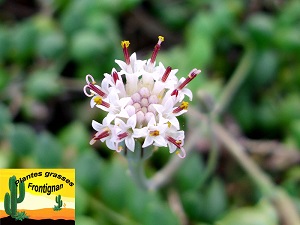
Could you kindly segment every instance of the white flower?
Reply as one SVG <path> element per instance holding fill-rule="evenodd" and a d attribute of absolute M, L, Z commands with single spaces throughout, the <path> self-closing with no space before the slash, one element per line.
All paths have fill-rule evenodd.
<path fill-rule="evenodd" d="M 105 117 L 102 124 L 97 122 L 93 120 L 92 123 L 92 127 L 97 131 L 98 131 L 90 142 L 91 145 L 95 143 L 98 139 L 99 140 L 102 142 L 106 141 L 106 143 L 107 147 L 113 150 L 115 150 L 115 145 L 114 145 L 116 137 L 115 129 L 114 125 L 111 124 L 111 120 L 110 120 L 106 117 Z"/>
<path fill-rule="evenodd" d="M 134 137 L 138 137 L 137 133 L 136 135 L 136 130 L 138 129 L 135 129 L 136 123 L 136 116 L 135 114 L 128 118 L 128 119 L 126 123 L 122 120 L 118 118 L 115 119 L 115 123 L 118 127 L 119 125 L 120 130 L 117 135 L 117 145 L 116 147 L 117 151 L 122 150 L 120 149 L 119 148 L 118 143 L 122 141 L 123 140 L 125 140 L 125 144 L 129 150 L 134 151 L 135 145 L 135 141 Z"/>
<path fill-rule="evenodd" d="M 152 144 L 162 147 L 163 146 L 167 146 L 167 143 L 165 137 L 164 139 L 164 135 L 168 127 L 168 124 L 157 123 L 154 117 L 152 117 L 147 126 L 140 129 L 137 129 L 135 133 L 135 137 L 145 137 L 145 140 L 142 146 L 144 148 L 145 148 Z"/>
<path fill-rule="evenodd" d="M 104 77 L 100 85 L 96 85 L 96 83 L 91 75 L 86 76 L 87 85 L 84 86 L 84 93 L 91 98 L 90 104 L 92 108 L 96 106 L 102 110 L 108 112 L 102 124 L 95 121 L 91 122 L 93 127 L 97 132 L 89 144 L 93 144 L 98 140 L 105 142 L 108 147 L 119 152 L 123 148 L 118 144 L 124 141 L 126 147 L 131 151 L 135 151 L 136 141 L 142 142 L 142 149 L 151 145 L 169 147 L 170 153 L 177 152 L 179 157 L 185 158 L 185 151 L 183 147 L 184 139 L 184 131 L 180 130 L 180 124 L 177 117 L 187 111 L 188 106 L 188 102 L 183 101 L 186 95 L 191 101 L 192 97 L 192 92 L 187 88 L 187 84 L 197 76 L 201 71 L 194 68 L 187 77 L 179 79 L 176 77 L 177 69 L 173 69 L 169 66 L 165 68 L 161 62 L 156 63 L 156 57 L 164 38 L 159 35 L 159 40 L 154 49 L 151 58 L 147 60 L 139 60 L 134 52 L 130 57 L 128 50 L 129 41 L 122 41 L 121 44 L 126 61 L 114 60 L 120 66 L 120 71 L 114 68 L 112 69 L 111 74 L 105 72 Z"/>

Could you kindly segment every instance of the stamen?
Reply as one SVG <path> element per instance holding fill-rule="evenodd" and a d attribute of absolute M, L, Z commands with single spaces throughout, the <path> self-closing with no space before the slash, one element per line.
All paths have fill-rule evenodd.
<path fill-rule="evenodd" d="M 122 133 L 117 135 L 119 140 L 123 140 L 122 139 L 127 137 L 128 135 L 128 133 L 126 132 Z"/>
<path fill-rule="evenodd" d="M 162 82 L 165 82 L 167 79 L 172 69 L 169 65 L 166 69 L 166 70 L 162 77 Z"/>
<path fill-rule="evenodd" d="M 153 131 L 150 131 L 149 135 L 150 133 L 150 136 L 159 136 L 160 134 L 161 133 L 157 130 Z"/>
<path fill-rule="evenodd" d="M 119 77 L 117 72 L 115 70 L 112 75 L 115 85 L 117 81 L 118 79 L 119 81 Z"/>
<path fill-rule="evenodd" d="M 109 128 L 105 128 L 99 135 L 98 133 L 100 132 L 97 132 L 97 133 L 94 137 L 95 140 L 100 140 L 104 138 L 109 136 L 110 134 L 110 129 Z"/>
<path fill-rule="evenodd" d="M 173 92 L 171 94 L 171 96 L 175 95 L 177 97 L 179 92 L 178 89 L 177 89 L 173 90 Z"/>
<path fill-rule="evenodd" d="M 176 140 L 172 137 L 171 136 L 167 136 L 166 140 L 167 138 L 167 142 L 168 141 L 175 145 L 176 147 L 180 149 L 181 147 L 182 141 L 178 140 Z"/>
<path fill-rule="evenodd" d="M 179 85 L 178 90 L 181 90 L 182 89 L 197 76 L 201 71 L 202 70 L 193 69 L 189 74 L 187 78 L 186 78 L 184 82 Z"/>
<path fill-rule="evenodd" d="M 90 142 L 90 145 L 94 144 L 97 140 L 100 140 L 104 138 L 109 136 L 110 134 L 110 130 L 109 128 L 105 128 L 101 133 L 100 131 L 96 133 Z"/>
<path fill-rule="evenodd" d="M 130 63 L 130 59 L 129 55 L 128 48 L 130 44 L 130 42 L 126 40 L 125 40 L 121 42 L 121 45 L 123 49 L 123 52 L 126 64 L 129 65 Z"/>
<path fill-rule="evenodd" d="M 164 40 L 164 37 L 162 36 L 158 36 L 158 40 L 159 39 L 157 44 L 155 45 L 151 58 L 150 62 L 153 64 L 155 62 L 158 52 L 160 49 L 161 44 Z"/>
<path fill-rule="evenodd" d="M 186 156 L 186 152 L 184 148 L 182 146 L 180 149 L 182 152 L 182 156 L 178 150 L 176 153 L 180 158 L 185 158 Z"/>
<path fill-rule="evenodd" d="M 118 145 L 119 143 L 119 141 L 116 145 L 116 152 L 120 153 L 124 148 L 123 147 Z"/>
<path fill-rule="evenodd" d="M 101 105 L 102 103 L 102 98 L 100 96 L 96 96 L 94 99 L 94 101 L 97 105 Z"/>
<path fill-rule="evenodd" d="M 189 103 L 184 101 L 183 101 L 180 106 L 178 106 L 175 110 L 174 108 L 173 113 L 177 113 L 183 110 L 187 110 L 188 108 Z"/>
<path fill-rule="evenodd" d="M 108 102 L 104 101 L 103 101 L 102 97 L 98 96 L 96 96 L 93 101 L 98 105 L 101 105 L 107 108 L 111 107 L 110 106 L 110 104 Z"/>
<path fill-rule="evenodd" d="M 88 93 L 87 91 L 87 87 L 88 88 L 93 91 L 99 95 L 103 97 L 105 97 L 108 95 L 105 93 L 97 87 L 95 85 L 96 83 L 93 77 L 89 74 L 86 77 L 87 86 L 86 84 L 83 89 L 83 90 L 86 96 L 91 97 L 95 94 L 92 92 Z"/>

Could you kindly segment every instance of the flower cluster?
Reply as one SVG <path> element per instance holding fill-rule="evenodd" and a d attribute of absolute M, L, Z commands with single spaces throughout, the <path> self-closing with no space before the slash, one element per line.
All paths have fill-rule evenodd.
<path fill-rule="evenodd" d="M 142 148 L 152 145 L 169 147 L 170 153 L 177 152 L 179 157 L 184 158 L 186 154 L 183 147 L 184 141 L 184 131 L 180 130 L 180 125 L 177 116 L 187 112 L 189 102 L 183 101 L 186 95 L 192 101 L 192 92 L 185 86 L 198 75 L 201 71 L 197 69 L 193 69 L 186 78 L 178 79 L 175 75 L 178 70 L 170 67 L 165 68 L 161 62 L 156 65 L 156 57 L 164 38 L 160 35 L 158 42 L 155 46 L 150 60 L 138 60 L 134 52 L 130 57 L 128 51 L 129 41 L 122 41 L 121 44 L 126 62 L 119 60 L 115 60 L 121 69 L 118 71 L 114 68 L 110 74 L 105 73 L 101 84 L 97 85 L 94 79 L 90 74 L 86 76 L 87 85 L 84 86 L 84 94 L 91 98 L 90 104 L 92 108 L 97 107 L 107 112 L 106 116 L 101 123 L 92 120 L 92 126 L 97 132 L 89 143 L 92 144 L 99 140 L 106 143 L 107 147 L 118 152 L 122 151 L 123 147 L 119 143 L 124 141 L 127 149 L 134 151 L 136 141 L 142 142 Z"/>

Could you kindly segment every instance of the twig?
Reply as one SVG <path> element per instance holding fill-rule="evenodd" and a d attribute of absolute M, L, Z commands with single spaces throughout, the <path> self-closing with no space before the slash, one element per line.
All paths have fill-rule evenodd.
<path fill-rule="evenodd" d="M 273 184 L 271 180 L 255 163 L 251 158 L 247 156 L 246 151 L 243 146 L 236 141 L 222 126 L 218 124 L 214 124 L 213 127 L 215 134 L 223 145 L 227 147 L 228 152 L 232 154 L 257 185 L 261 190 L 264 195 L 268 197 L 275 202 L 278 208 L 281 213 L 283 219 L 287 225 L 300 225 L 300 219 L 296 209 L 292 201 L 289 197 L 281 188 L 277 187 Z M 189 111 L 195 117 L 203 121 L 207 120 L 207 117 L 201 114 L 190 106 Z"/>
<path fill-rule="evenodd" d="M 211 114 L 210 114 L 207 119 L 208 132 L 210 145 L 211 149 L 210 148 L 209 154 L 208 161 L 202 176 L 201 183 L 202 186 L 214 171 L 217 165 L 218 153 L 218 145 L 213 129 L 213 118 Z"/>
<path fill-rule="evenodd" d="M 170 207 L 176 215 L 178 215 L 180 222 L 181 225 L 186 225 L 188 224 L 188 220 L 183 208 L 180 198 L 179 194 L 178 193 L 174 188 L 170 188 L 170 190 L 168 192 L 168 200 Z"/>
<path fill-rule="evenodd" d="M 280 143 L 276 141 L 270 140 L 251 140 L 246 138 L 242 138 L 242 139 L 238 141 L 244 146 L 246 147 L 247 151 L 251 153 L 252 154 L 256 154 L 267 157 L 266 158 L 266 163 L 265 163 L 268 169 L 269 168 L 275 170 L 282 170 L 290 167 L 296 164 L 300 164 L 300 152 L 296 150 L 298 149 L 289 148 Z"/>
<path fill-rule="evenodd" d="M 180 167 L 184 161 L 177 156 L 174 155 L 170 160 L 165 167 L 156 173 L 148 182 L 148 189 L 151 190 L 156 190 L 165 185 L 171 181 L 174 175 Z M 185 148 L 187 155 L 188 158 L 191 153 L 193 148 L 199 137 L 199 133 L 197 132 L 197 128 L 193 130 L 192 131 L 188 137 L 188 140 L 184 143 L 186 143 Z"/>
<path fill-rule="evenodd" d="M 221 93 L 220 98 L 214 109 L 213 113 L 216 117 L 219 115 L 223 114 L 226 109 L 232 100 L 237 91 L 240 87 L 244 80 L 245 80 L 252 65 L 252 62 L 254 58 L 254 51 L 252 48 L 248 47 L 239 64 L 231 78 L 229 82 L 225 87 L 222 94 Z"/>

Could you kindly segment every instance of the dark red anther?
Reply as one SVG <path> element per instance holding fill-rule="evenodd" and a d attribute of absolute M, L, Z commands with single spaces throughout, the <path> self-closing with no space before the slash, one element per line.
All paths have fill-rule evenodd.
<path fill-rule="evenodd" d="M 173 144 L 178 148 L 181 149 L 181 145 L 182 141 L 178 140 L 175 140 L 173 137 L 167 136 L 167 141 L 171 142 Z"/>
<path fill-rule="evenodd" d="M 117 135 L 120 141 L 121 139 L 122 141 L 122 139 L 127 137 L 129 135 L 127 134 L 129 133 L 125 132 Z"/>
<path fill-rule="evenodd" d="M 102 97 L 106 97 L 108 95 L 105 93 L 94 85 L 93 83 L 89 83 L 88 86 L 90 89 Z"/>
<path fill-rule="evenodd" d="M 93 139 L 96 141 L 96 140 L 100 140 L 104 138 L 109 136 L 110 135 L 110 131 L 108 128 L 106 129 L 102 132 L 100 132 L 102 133 L 98 132 L 95 134 Z"/>
<path fill-rule="evenodd" d="M 150 63 L 154 64 L 153 63 L 155 62 L 158 52 L 160 49 L 161 44 L 164 40 L 164 37 L 163 36 L 159 36 L 158 39 L 159 39 L 157 44 L 155 45 L 150 61 Z"/>
<path fill-rule="evenodd" d="M 177 97 L 179 92 L 178 89 L 177 89 L 173 90 L 173 92 L 171 94 L 171 96 L 175 95 Z"/>
<path fill-rule="evenodd" d="M 196 69 L 193 69 L 188 76 L 184 81 L 184 82 L 179 85 L 178 89 L 180 90 L 182 89 L 197 76 L 201 71 Z"/>
<path fill-rule="evenodd" d="M 112 75 L 114 82 L 116 85 L 116 81 L 119 80 L 119 77 L 116 71 L 114 71 Z"/>
<path fill-rule="evenodd" d="M 122 40 L 121 45 L 123 49 L 123 52 L 126 64 L 129 65 L 130 63 L 130 58 L 129 54 L 128 49 L 130 42 L 128 41 L 123 41 Z"/>

